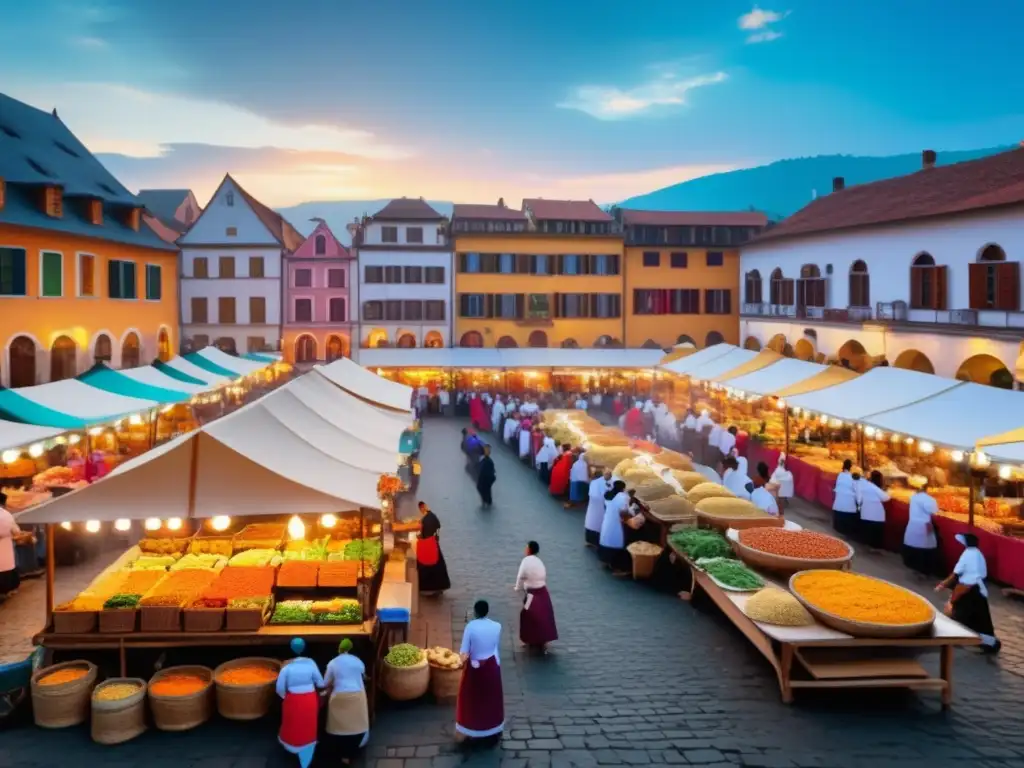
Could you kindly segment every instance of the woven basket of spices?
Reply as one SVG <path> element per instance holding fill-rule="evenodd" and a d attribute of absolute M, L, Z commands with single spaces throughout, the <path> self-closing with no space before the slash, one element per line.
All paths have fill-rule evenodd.
<path fill-rule="evenodd" d="M 136 678 L 112 678 L 103 682 L 93 690 L 91 700 L 91 736 L 94 742 L 106 745 L 120 744 L 134 738 L 146 731 L 145 699 L 146 693 L 146 684 L 144 680 Z"/>
<path fill-rule="evenodd" d="M 209 720 L 213 711 L 213 671 L 207 667 L 195 665 L 187 665 L 168 668 L 157 673 L 150 681 L 148 690 L 149 700 L 155 726 L 162 731 L 185 731 L 196 727 Z"/>
<path fill-rule="evenodd" d="M 214 671 L 217 706 L 220 715 L 231 720 L 254 720 L 265 716 L 270 710 L 276 695 L 275 689 L 276 681 L 282 665 L 280 660 L 270 658 L 252 657 L 232 660 L 221 665 Z"/>
<path fill-rule="evenodd" d="M 34 673 L 30 683 L 35 724 L 40 727 L 56 729 L 78 725 L 88 720 L 90 696 L 97 679 L 98 668 L 88 661 L 73 661 L 47 667 Z"/>

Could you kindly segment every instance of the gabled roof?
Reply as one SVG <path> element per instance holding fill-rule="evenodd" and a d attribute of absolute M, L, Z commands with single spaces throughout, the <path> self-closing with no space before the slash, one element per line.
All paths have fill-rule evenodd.
<path fill-rule="evenodd" d="M 305 239 L 283 216 L 264 205 L 250 194 L 227 173 L 225 180 L 230 179 L 238 191 L 261 221 L 284 248 L 289 251 L 293 251 L 299 247 Z"/>
<path fill-rule="evenodd" d="M 177 227 L 185 224 L 176 221 L 175 215 L 178 209 L 191 193 L 189 189 L 152 189 L 148 190 L 140 190 L 137 196 L 143 205 L 153 214 L 169 225 L 173 221 L 177 222 Z"/>
<path fill-rule="evenodd" d="M 375 221 L 444 221 L 444 216 L 434 209 L 421 198 L 408 198 L 404 197 L 392 200 L 371 217 Z"/>
<path fill-rule="evenodd" d="M 583 201 L 537 199 L 523 199 L 523 210 L 528 212 L 537 220 L 551 220 L 597 222 L 609 222 L 613 221 L 612 217 L 591 200 Z"/>
<path fill-rule="evenodd" d="M 621 209 L 622 219 L 626 225 L 671 226 L 732 226 L 763 227 L 767 226 L 767 216 L 759 212 L 712 212 L 690 211 L 652 211 L 628 209 Z"/>
<path fill-rule="evenodd" d="M 322 235 L 328 239 L 327 253 L 329 254 L 336 249 L 336 255 L 328 258 L 340 259 L 351 258 L 351 254 L 348 248 L 338 240 L 325 220 L 319 219 L 316 227 L 297 249 L 292 252 L 291 256 L 301 260 L 312 257 L 319 259 L 315 254 L 315 237 Z M 332 242 L 336 248 L 330 247 Z"/>
<path fill-rule="evenodd" d="M 519 210 L 510 208 L 504 205 L 472 204 L 454 204 L 453 209 L 453 218 L 487 220 L 514 221 L 525 221 L 527 218 L 526 214 Z"/>
<path fill-rule="evenodd" d="M 927 168 L 908 175 L 850 187 L 819 198 L 779 224 L 758 236 L 751 244 L 779 240 L 783 238 L 931 217 L 956 214 L 993 207 L 1024 204 L 1024 147 L 979 159 L 943 166 Z"/>

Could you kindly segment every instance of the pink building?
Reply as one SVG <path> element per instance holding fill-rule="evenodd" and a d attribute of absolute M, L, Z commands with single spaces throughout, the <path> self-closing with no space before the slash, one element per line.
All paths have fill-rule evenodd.
<path fill-rule="evenodd" d="M 339 242 L 322 219 L 308 238 L 290 255 L 285 256 L 282 317 L 283 321 L 283 351 L 285 359 L 290 362 L 330 361 L 350 354 L 353 326 L 353 311 L 350 290 L 354 260 L 348 250 Z"/>

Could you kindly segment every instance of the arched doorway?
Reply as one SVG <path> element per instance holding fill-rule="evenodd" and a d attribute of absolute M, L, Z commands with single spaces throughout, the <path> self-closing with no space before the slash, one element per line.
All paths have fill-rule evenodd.
<path fill-rule="evenodd" d="M 416 338 L 412 333 L 406 332 L 400 334 L 396 346 L 399 348 L 416 348 Z"/>
<path fill-rule="evenodd" d="M 705 342 L 705 347 L 709 347 L 724 343 L 725 343 L 724 336 L 718 331 L 711 331 L 706 335 Z"/>
<path fill-rule="evenodd" d="M 914 257 L 911 267 L 910 309 L 935 309 L 942 310 L 946 308 L 946 296 L 947 292 L 946 277 L 946 268 L 937 266 L 934 257 L 926 252 L 921 252 Z"/>
<path fill-rule="evenodd" d="M 330 335 L 327 340 L 326 349 L 326 361 L 330 362 L 347 356 L 347 345 L 346 341 L 343 337 L 336 335 Z"/>
<path fill-rule="evenodd" d="M 962 362 L 956 373 L 956 379 L 1008 389 L 1013 389 L 1013 376 L 1006 365 L 997 357 L 986 354 L 979 354 L 971 357 Z"/>
<path fill-rule="evenodd" d="M 297 363 L 308 363 L 317 361 L 317 343 L 315 338 L 311 335 L 307 334 L 303 334 L 296 339 L 295 344 L 295 359 Z"/>
<path fill-rule="evenodd" d="M 74 378 L 77 374 L 77 347 L 74 341 L 68 336 L 59 336 L 52 344 L 50 352 L 50 382 L 54 382 Z"/>
<path fill-rule="evenodd" d="M 134 332 L 129 332 L 122 341 L 121 358 L 120 369 L 131 369 L 139 366 L 141 358 L 141 347 L 138 335 Z"/>
<path fill-rule="evenodd" d="M 782 334 L 775 334 L 764 347 L 779 354 L 783 354 L 785 349 L 788 345 L 786 337 Z"/>
<path fill-rule="evenodd" d="M 161 328 L 158 334 L 158 351 L 157 356 L 160 361 L 165 362 L 171 359 L 173 355 L 169 334 L 166 328 Z"/>
<path fill-rule="evenodd" d="M 33 386 L 37 383 L 36 370 L 37 351 L 35 342 L 27 336 L 18 336 L 10 342 L 8 354 L 9 362 L 10 388 Z"/>
<path fill-rule="evenodd" d="M 534 330 L 530 335 L 528 339 L 528 346 L 534 348 L 546 348 L 548 345 L 548 338 L 546 332 L 539 330 Z"/>
<path fill-rule="evenodd" d="M 575 339 L 571 338 L 567 338 L 561 344 L 561 348 L 579 349 L 579 344 Z"/>
<path fill-rule="evenodd" d="M 388 346 L 388 339 L 387 332 L 383 329 L 374 329 L 368 334 L 366 342 L 366 347 L 371 348 L 385 347 Z"/>
<path fill-rule="evenodd" d="M 510 336 L 506 335 L 499 338 L 497 344 L 497 348 L 514 348 L 518 347 L 516 340 Z"/>
<path fill-rule="evenodd" d="M 806 339 L 800 339 L 795 343 L 793 350 L 793 356 L 797 359 L 804 361 L 812 361 L 815 355 L 815 350 L 813 344 Z"/>
<path fill-rule="evenodd" d="M 109 363 L 112 359 L 112 340 L 107 334 L 101 334 L 95 339 L 94 346 L 93 357 L 95 362 Z"/>
<path fill-rule="evenodd" d="M 849 276 L 849 306 L 854 307 L 870 307 L 870 280 L 866 263 L 861 260 L 855 260 L 851 266 Z"/>
<path fill-rule="evenodd" d="M 748 336 L 744 343 L 744 348 L 751 351 L 760 351 L 762 347 L 758 339 L 752 336 Z"/>
<path fill-rule="evenodd" d="M 661 345 L 655 341 L 651 339 L 647 339 L 642 345 L 642 349 L 661 349 Z"/>
<path fill-rule="evenodd" d="M 424 347 L 429 348 L 440 348 L 444 346 L 443 336 L 437 331 L 431 331 L 427 333 L 424 342 Z"/>
<path fill-rule="evenodd" d="M 218 349 L 227 354 L 233 355 L 237 355 L 237 347 L 235 339 L 231 337 L 220 337 L 214 342 L 214 346 Z"/>
<path fill-rule="evenodd" d="M 902 352 L 898 355 L 893 363 L 893 367 L 916 371 L 929 374 L 934 374 L 935 370 L 933 365 L 928 357 L 921 352 L 915 349 L 909 349 Z"/>
<path fill-rule="evenodd" d="M 694 339 L 688 335 L 682 334 L 677 337 L 676 344 L 690 344 L 696 346 Z"/>
<path fill-rule="evenodd" d="M 843 367 L 847 367 L 855 371 L 862 373 L 871 367 L 871 362 L 866 350 L 860 342 L 854 339 L 851 339 L 844 343 L 837 352 L 837 358 Z"/>
<path fill-rule="evenodd" d="M 460 347 L 471 348 L 479 348 L 483 347 L 483 338 L 482 334 L 476 331 L 468 331 L 461 336 L 460 343 Z"/>

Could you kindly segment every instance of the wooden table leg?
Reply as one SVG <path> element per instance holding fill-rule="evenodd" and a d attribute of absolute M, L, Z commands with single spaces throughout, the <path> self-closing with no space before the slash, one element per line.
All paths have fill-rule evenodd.
<path fill-rule="evenodd" d="M 941 699 L 943 709 L 948 709 L 952 704 L 953 687 L 952 676 L 954 648 L 950 645 L 943 645 L 940 651 L 940 664 L 941 676 L 946 684 L 942 691 Z"/>
<path fill-rule="evenodd" d="M 779 671 L 779 677 L 782 699 L 784 703 L 789 704 L 793 702 L 793 693 L 790 683 L 794 653 L 794 649 L 792 645 L 784 642 L 781 646 L 781 655 Z"/>
<path fill-rule="evenodd" d="M 127 677 L 126 658 L 126 649 L 124 640 L 122 637 L 119 641 L 119 643 L 120 677 Z"/>

